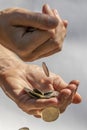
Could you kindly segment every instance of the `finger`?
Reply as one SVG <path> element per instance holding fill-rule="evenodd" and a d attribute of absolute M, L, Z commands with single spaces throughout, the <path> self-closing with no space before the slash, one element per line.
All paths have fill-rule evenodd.
<path fill-rule="evenodd" d="M 65 111 L 66 107 L 71 103 L 76 92 L 78 84 L 78 81 L 74 80 L 75 81 L 71 81 L 69 85 L 66 87 L 66 85 L 64 85 L 62 86 L 63 90 L 62 88 L 58 97 L 58 99 L 60 103 L 60 111 L 61 113 Z M 58 84 L 57 82 L 56 84 Z M 57 81 L 58 81 L 58 80 L 57 79 Z M 59 86 L 60 86 L 60 85 L 59 84 Z M 59 91 L 59 90 L 58 89 L 58 91 Z"/>
<path fill-rule="evenodd" d="M 49 5 L 47 4 L 45 4 L 42 9 L 42 12 L 46 14 L 49 14 L 50 16 L 54 16 L 54 15 Z"/>
<path fill-rule="evenodd" d="M 58 99 L 62 105 L 65 101 L 66 103 L 66 101 L 71 94 L 71 91 L 69 89 L 65 88 L 66 89 L 62 89 L 58 96 Z"/>
<path fill-rule="evenodd" d="M 71 95 L 72 100 L 74 98 L 74 94 L 75 95 L 79 85 L 79 81 L 77 80 L 72 80 L 67 87 L 67 88 L 71 90 L 72 94 Z"/>
<path fill-rule="evenodd" d="M 41 115 L 34 115 L 34 117 L 39 118 L 41 118 Z"/>
<path fill-rule="evenodd" d="M 36 57 L 36 59 L 43 58 L 43 57 L 47 57 L 56 53 L 60 51 L 57 49 L 55 49 L 42 55 L 38 57 Z M 34 57 L 33 60 L 35 60 Z"/>
<path fill-rule="evenodd" d="M 64 105 L 65 103 L 65 107 L 66 106 L 70 104 L 71 103 L 72 103 L 74 96 L 76 93 L 78 85 L 79 82 L 75 81 L 73 82 L 72 80 L 69 85 L 68 85 L 66 89 L 69 89 L 71 91 L 71 95 L 69 96 L 67 100 L 66 99 Z M 62 89 L 61 91 L 63 91 Z M 75 85 L 75 83 L 76 83 L 76 84 Z"/>
<path fill-rule="evenodd" d="M 40 58 L 43 57 L 47 57 L 56 53 L 60 51 L 61 50 L 55 49 L 51 51 L 44 54 L 40 56 Z"/>
<path fill-rule="evenodd" d="M 62 21 L 62 20 L 59 15 L 57 10 L 55 9 L 52 10 L 54 14 L 59 20 L 60 21 Z M 65 27 L 66 29 L 68 25 L 68 21 L 67 20 L 63 20 L 63 21 Z"/>
<path fill-rule="evenodd" d="M 55 40 L 59 42 L 58 43 L 60 44 L 61 47 L 63 44 L 63 42 L 66 35 L 66 31 L 67 31 L 65 26 L 67 26 L 66 21 L 64 26 L 63 20 L 60 18 L 60 17 L 56 9 L 54 10 L 53 10 L 56 18 L 59 20 L 59 23 L 56 29 L 55 30 L 56 35 L 55 36 Z"/>
<path fill-rule="evenodd" d="M 33 60 L 33 58 L 36 59 L 39 57 L 40 57 L 45 54 L 51 52 L 56 49 L 57 49 L 57 53 L 59 49 L 60 51 L 60 48 L 59 48 L 57 43 L 51 39 L 45 42 L 34 50 L 31 54 L 30 56 Z"/>
<path fill-rule="evenodd" d="M 77 104 L 81 102 L 82 100 L 82 96 L 81 98 L 80 94 L 76 93 L 73 98 L 73 99 L 72 103 Z"/>
<path fill-rule="evenodd" d="M 60 92 L 61 90 L 66 88 L 67 87 L 67 83 L 59 76 L 55 78 L 53 82 L 53 86 L 56 91 Z"/>
<path fill-rule="evenodd" d="M 68 25 L 68 21 L 67 20 L 63 20 L 63 22 L 66 29 Z"/>
<path fill-rule="evenodd" d="M 26 61 L 32 61 L 46 57 L 47 57 L 54 54 L 58 52 L 58 49 L 56 49 L 50 52 L 44 53 L 46 54 L 40 55 L 38 58 L 38 55 L 34 57 L 34 53 L 32 57 L 32 53 L 30 56 L 26 57 Z"/>
<path fill-rule="evenodd" d="M 79 93 L 76 92 L 78 88 L 79 84 L 79 81 L 77 80 L 73 80 L 68 84 L 72 84 L 76 85 L 76 88 L 75 93 L 76 93 L 73 98 L 73 101 L 72 102 L 76 104 L 81 102 L 82 99 Z"/>
<path fill-rule="evenodd" d="M 31 115 L 36 115 L 40 116 L 41 114 L 40 110 L 36 110 L 34 109 L 33 111 L 33 109 L 26 112 Z"/>
<path fill-rule="evenodd" d="M 56 17 L 55 16 L 52 10 L 48 4 L 45 4 L 42 9 L 42 12 L 49 15 L 50 16 Z M 55 29 L 51 29 L 50 31 L 52 31 L 55 35 Z"/>
<path fill-rule="evenodd" d="M 37 28 L 46 30 L 54 28 L 58 25 L 58 20 L 56 18 L 45 14 L 32 12 L 26 9 L 18 8 L 14 8 L 16 9 L 10 9 L 11 11 L 10 16 L 11 14 L 11 19 L 10 20 L 12 25 L 19 26 L 31 26 Z"/>
<path fill-rule="evenodd" d="M 60 112 L 62 113 L 63 112 L 65 111 L 66 108 L 70 103 L 72 103 L 72 101 L 75 94 L 75 91 L 76 91 L 76 85 L 73 84 L 69 84 L 68 87 L 62 90 L 61 91 L 59 95 L 60 97 L 58 99 L 60 99 L 60 103 L 62 104 L 60 105 Z M 61 98 L 62 97 L 62 98 Z"/>
<path fill-rule="evenodd" d="M 58 102 L 59 101 L 55 98 L 51 98 L 49 99 L 42 99 L 32 100 L 32 98 L 29 102 L 29 107 L 30 111 L 32 109 L 39 109 L 40 110 L 46 108 L 44 107 L 52 106 L 56 105 Z"/>
<path fill-rule="evenodd" d="M 62 20 L 57 10 L 55 9 L 53 10 L 54 14 L 60 23 Z"/>
<path fill-rule="evenodd" d="M 71 81 L 70 81 L 69 85 L 73 84 L 77 86 L 78 87 L 80 82 L 78 81 L 80 80 L 73 80 Z"/>
<path fill-rule="evenodd" d="M 69 89 L 65 88 L 66 89 L 61 90 L 60 94 L 58 95 L 58 99 L 60 103 L 59 108 L 60 108 L 60 112 L 63 113 L 68 105 L 69 105 L 70 99 L 69 98 L 71 94 L 71 91 Z"/>
<path fill-rule="evenodd" d="M 79 85 L 79 81 L 77 80 L 73 80 L 68 84 L 67 88 L 71 90 L 73 93 L 74 94 L 75 94 L 77 90 Z"/>

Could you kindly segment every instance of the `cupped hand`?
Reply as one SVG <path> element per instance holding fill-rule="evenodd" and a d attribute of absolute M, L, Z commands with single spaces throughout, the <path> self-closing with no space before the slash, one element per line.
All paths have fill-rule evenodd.
<path fill-rule="evenodd" d="M 26 9 L 20 8 L 11 8 L 4 10 L 0 12 L 0 43 L 6 47 L 7 48 L 15 52 L 22 60 L 27 61 L 31 61 L 44 57 L 51 55 L 61 50 L 62 48 L 62 43 L 65 37 L 66 33 L 66 28 L 67 24 L 66 22 L 63 24 L 61 19 L 57 13 L 54 12 L 56 11 L 52 11 L 52 15 L 48 12 L 48 8 L 45 4 L 42 9 L 44 13 L 32 12 Z M 51 30 L 54 29 L 55 31 Z"/>
<path fill-rule="evenodd" d="M 68 84 L 59 76 L 55 74 L 51 73 L 50 72 L 50 77 L 47 77 L 44 72 L 42 68 L 36 65 L 29 64 L 25 64 L 25 63 L 21 61 L 22 62 L 16 62 L 14 61 L 12 66 L 11 66 L 6 70 L 4 70 L 0 76 L 1 84 L 1 86 L 7 96 L 11 98 L 18 106 L 19 107 L 25 112 L 36 117 L 41 117 L 41 111 L 45 108 L 49 106 L 56 106 L 60 108 L 60 111 L 62 114 L 69 104 L 73 102 L 74 103 L 79 103 L 81 102 L 81 98 L 79 94 L 77 93 L 76 93 L 78 85 L 78 81 L 73 81 Z M 35 99 L 31 97 L 26 93 L 24 89 L 25 87 L 31 89 L 37 88 L 38 89 L 44 92 L 51 90 L 55 90 L 59 92 L 59 93 L 58 97 L 54 97 L 49 99 Z"/>

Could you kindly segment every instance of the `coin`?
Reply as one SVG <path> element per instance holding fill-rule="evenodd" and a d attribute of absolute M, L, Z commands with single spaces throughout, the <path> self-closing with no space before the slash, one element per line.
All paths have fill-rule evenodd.
<path fill-rule="evenodd" d="M 42 119 L 47 122 L 51 122 L 56 120 L 59 116 L 60 112 L 59 108 L 52 106 L 53 107 L 48 107 L 43 110 L 42 111 Z"/>
<path fill-rule="evenodd" d="M 52 90 L 47 92 L 46 93 L 45 91 L 44 96 L 49 96 L 50 98 L 53 97 L 57 97 L 59 93 L 60 92 Z"/>
<path fill-rule="evenodd" d="M 49 91 L 45 93 L 44 94 L 45 99 L 48 99 L 53 97 L 57 97 L 59 93 L 56 91 L 52 91 L 54 90 L 50 91 Z"/>
<path fill-rule="evenodd" d="M 42 62 L 42 67 L 47 77 L 49 77 L 49 71 L 48 67 L 47 67 L 45 62 Z"/>
<path fill-rule="evenodd" d="M 29 128 L 27 127 L 23 127 L 18 130 L 29 130 Z"/>
<path fill-rule="evenodd" d="M 44 93 L 38 90 L 39 89 L 34 89 L 32 90 L 28 88 L 24 88 L 24 89 L 30 97 L 40 99 L 47 99 L 58 96 L 59 93 L 56 91 L 54 91 L 52 90 Z"/>
<path fill-rule="evenodd" d="M 24 89 L 30 97 L 40 99 L 38 98 L 43 98 L 41 99 L 45 98 L 45 97 L 42 92 L 37 89 L 33 89 L 33 90 L 30 89 L 25 87 Z"/>

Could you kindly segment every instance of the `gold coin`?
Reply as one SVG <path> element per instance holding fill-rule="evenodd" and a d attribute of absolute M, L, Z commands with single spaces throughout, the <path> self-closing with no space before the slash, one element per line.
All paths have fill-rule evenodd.
<path fill-rule="evenodd" d="M 47 67 L 45 62 L 42 62 L 42 67 L 47 77 L 49 77 L 49 72 L 48 67 Z"/>
<path fill-rule="evenodd" d="M 23 127 L 18 130 L 29 130 L 29 128 L 25 127 Z"/>
<path fill-rule="evenodd" d="M 59 116 L 60 112 L 59 108 L 55 107 L 49 107 L 45 108 L 42 112 L 42 119 L 47 122 L 55 121 Z"/>

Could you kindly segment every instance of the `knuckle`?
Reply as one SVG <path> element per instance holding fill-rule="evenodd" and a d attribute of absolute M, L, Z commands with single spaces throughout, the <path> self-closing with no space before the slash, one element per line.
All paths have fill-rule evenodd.
<path fill-rule="evenodd" d="M 60 51 L 62 50 L 62 44 L 60 43 L 56 40 L 54 42 L 55 45 L 59 52 Z"/>
<path fill-rule="evenodd" d="M 26 52 L 27 51 L 19 50 L 15 53 L 22 59 L 22 60 L 26 62 L 29 61 L 29 58 Z"/>
<path fill-rule="evenodd" d="M 25 56 L 21 55 L 20 57 L 23 61 L 27 62 L 31 62 L 37 59 L 38 58 L 33 57 L 30 55 L 31 56 L 23 55 Z"/>
<path fill-rule="evenodd" d="M 62 51 L 62 46 L 59 45 L 58 47 L 58 51 Z"/>
<path fill-rule="evenodd" d="M 34 53 L 29 53 L 25 50 L 18 50 L 16 53 L 23 61 L 28 62 L 28 61 L 31 62 L 37 59 L 38 58 L 37 55 L 32 54 Z"/>
<path fill-rule="evenodd" d="M 49 17 L 48 18 L 47 22 L 46 22 L 48 27 L 53 27 L 53 28 L 57 26 L 58 24 L 58 20 L 56 18 L 52 17 L 53 18 Z"/>
<path fill-rule="evenodd" d="M 40 23 L 41 23 L 42 26 L 42 22 L 47 28 L 52 28 L 57 27 L 58 23 L 58 20 L 54 17 L 44 14 L 43 15 L 40 13 L 38 13 L 35 18 L 36 21 Z"/>

